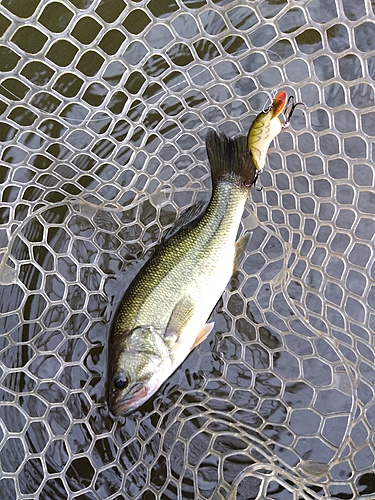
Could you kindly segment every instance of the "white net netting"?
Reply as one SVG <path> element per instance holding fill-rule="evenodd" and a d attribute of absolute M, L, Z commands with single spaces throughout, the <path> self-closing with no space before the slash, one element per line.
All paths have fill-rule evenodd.
<path fill-rule="evenodd" d="M 214 500 L 375 498 L 374 454 L 375 402 L 374 388 L 375 270 L 374 260 L 375 206 L 373 159 L 374 154 L 375 6 L 368 0 L 244 0 L 54 0 L 1 0 L 0 5 L 0 139 L 1 143 L 0 268 L 0 497 L 4 499 L 210 499 Z M 107 339 L 113 313 L 124 290 L 164 232 L 188 205 L 210 197 L 204 138 L 210 126 L 230 135 L 245 133 L 273 89 L 282 88 L 307 105 L 295 112 L 291 128 L 281 134 L 271 149 L 262 179 L 263 191 L 252 190 L 244 218 L 252 221 L 253 235 L 241 265 L 213 313 L 214 330 L 145 406 L 123 420 L 112 419 L 106 404 Z"/>

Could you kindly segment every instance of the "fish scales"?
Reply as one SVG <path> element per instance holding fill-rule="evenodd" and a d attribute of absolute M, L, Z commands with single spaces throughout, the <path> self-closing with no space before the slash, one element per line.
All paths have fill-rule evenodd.
<path fill-rule="evenodd" d="M 110 337 L 109 378 L 112 384 L 109 388 L 109 399 L 112 412 L 116 415 L 125 414 L 135 409 L 148 399 L 179 365 L 193 348 L 206 338 L 214 325 L 206 322 L 234 271 L 236 256 L 248 236 L 236 243 L 236 237 L 250 186 L 255 178 L 256 170 L 248 150 L 246 137 L 229 138 L 212 131 L 207 136 L 206 143 L 211 171 L 213 187 L 212 196 L 205 213 L 194 222 L 182 228 L 159 246 L 128 288 L 117 311 Z"/>
<path fill-rule="evenodd" d="M 157 327 L 161 328 L 166 327 L 176 304 L 183 296 L 190 295 L 197 299 L 205 295 L 207 289 L 221 289 L 221 294 L 233 271 L 233 264 L 235 248 L 232 242 L 235 238 L 242 215 L 248 192 L 239 189 L 227 182 L 220 184 L 215 191 L 209 208 L 196 227 L 180 231 L 165 245 L 161 245 L 147 265 L 143 269 L 124 300 L 116 329 L 131 329 L 138 325 L 153 323 Z"/>

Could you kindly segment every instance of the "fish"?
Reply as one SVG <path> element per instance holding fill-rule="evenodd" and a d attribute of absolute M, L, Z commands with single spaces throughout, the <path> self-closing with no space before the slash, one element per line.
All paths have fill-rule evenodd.
<path fill-rule="evenodd" d="M 264 168 L 267 151 L 271 142 L 288 124 L 296 106 L 304 103 L 295 103 L 292 96 L 287 99 L 287 93 L 282 91 L 276 94 L 268 110 L 260 112 L 251 125 L 248 135 L 229 138 L 212 130 L 207 133 L 206 146 L 212 181 L 212 194 L 206 210 L 193 219 L 194 207 L 183 217 L 155 251 L 127 289 L 115 315 L 109 339 L 108 388 L 109 409 L 116 416 L 127 415 L 145 403 L 180 365 L 192 350 L 207 338 L 215 325 L 207 320 L 239 263 L 252 233 L 247 232 L 236 240 L 238 230 L 250 188 L 257 180 L 258 176 Z M 282 122 L 278 116 L 286 110 L 287 116 Z"/>
<path fill-rule="evenodd" d="M 239 227 L 249 191 L 255 179 L 257 170 L 249 152 L 246 136 L 228 137 L 211 129 L 206 136 L 206 146 L 212 181 L 212 191 L 210 200 L 204 212 L 171 232 L 157 248 L 127 289 L 115 314 L 109 338 L 108 379 L 108 396 L 110 412 L 117 417 L 129 414 L 146 402 L 181 364 L 192 350 L 207 338 L 215 324 L 208 319 L 242 257 L 251 234 L 249 230 L 236 240 Z"/>
<path fill-rule="evenodd" d="M 301 102 L 294 103 L 293 95 L 288 98 L 286 92 L 281 91 L 277 93 L 268 109 L 258 114 L 252 123 L 248 135 L 248 147 L 258 175 L 263 171 L 265 164 L 267 152 L 270 144 L 281 131 L 289 126 L 291 117 L 297 105 L 306 105 Z M 278 116 L 286 110 L 288 115 L 282 122 Z"/>

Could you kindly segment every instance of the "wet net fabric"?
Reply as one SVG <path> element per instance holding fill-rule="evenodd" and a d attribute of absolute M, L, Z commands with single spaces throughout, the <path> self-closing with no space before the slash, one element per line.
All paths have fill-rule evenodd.
<path fill-rule="evenodd" d="M 374 453 L 375 403 L 374 388 L 375 278 L 374 251 L 375 21 L 374 7 L 366 0 L 256 1 L 201 0 L 139 1 L 105 0 L 2 0 L 0 7 L 0 142 L 1 146 L 0 177 L 0 498 L 5 499 L 210 499 L 215 500 L 357 498 L 375 498 Z M 187 206 L 210 197 L 204 138 L 210 126 L 229 135 L 244 134 L 274 88 L 281 88 L 307 105 L 294 113 L 291 127 L 278 137 L 269 153 L 260 191 L 252 189 L 242 227 L 254 232 L 241 263 L 213 313 L 214 331 L 187 359 L 150 402 L 124 420 L 113 420 L 106 405 L 107 338 L 114 311 L 123 291 L 166 230 Z"/>

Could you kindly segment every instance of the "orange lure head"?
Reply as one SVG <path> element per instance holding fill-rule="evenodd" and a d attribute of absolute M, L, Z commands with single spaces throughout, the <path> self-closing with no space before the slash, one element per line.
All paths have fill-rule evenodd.
<path fill-rule="evenodd" d="M 273 100 L 269 112 L 271 113 L 271 117 L 272 119 L 276 117 L 281 113 L 283 112 L 287 104 L 287 96 L 286 92 L 282 91 L 279 91 Z"/>

